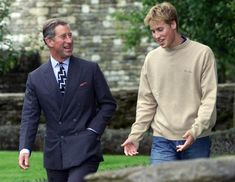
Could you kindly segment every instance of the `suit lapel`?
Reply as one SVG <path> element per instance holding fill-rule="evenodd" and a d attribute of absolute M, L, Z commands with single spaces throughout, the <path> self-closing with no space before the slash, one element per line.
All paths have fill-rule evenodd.
<path fill-rule="evenodd" d="M 58 107 L 61 108 L 62 102 L 63 102 L 63 98 L 61 94 L 56 80 L 52 66 L 50 60 L 46 63 L 46 67 L 44 73 L 44 78 L 43 76 L 45 85 L 46 88 L 44 89 L 48 89 L 48 93 L 51 93 L 51 98 L 49 99 L 52 99 L 56 101 Z"/>

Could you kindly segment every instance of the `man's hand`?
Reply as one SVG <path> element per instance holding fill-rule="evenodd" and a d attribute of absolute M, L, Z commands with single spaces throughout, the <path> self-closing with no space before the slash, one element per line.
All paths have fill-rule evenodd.
<path fill-rule="evenodd" d="M 123 144 L 120 145 L 123 147 L 124 147 L 124 152 L 126 156 L 131 156 L 136 155 L 138 154 L 138 150 L 137 152 L 139 145 L 139 144 L 130 140 L 131 139 L 127 139 Z"/>
<path fill-rule="evenodd" d="M 24 169 L 25 170 L 29 168 L 29 155 L 31 154 L 27 153 L 20 153 L 19 156 L 18 161 L 20 168 Z"/>
<path fill-rule="evenodd" d="M 184 144 L 182 145 L 180 145 L 176 146 L 176 148 L 177 152 L 181 152 L 189 148 L 194 142 L 194 140 L 195 140 L 190 132 L 191 131 L 187 131 L 183 136 L 184 139 L 186 140 Z"/>

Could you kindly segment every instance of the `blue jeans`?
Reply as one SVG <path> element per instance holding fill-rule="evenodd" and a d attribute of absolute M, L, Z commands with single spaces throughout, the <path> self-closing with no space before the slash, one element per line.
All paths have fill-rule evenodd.
<path fill-rule="evenodd" d="M 208 158 L 210 155 L 211 141 L 209 137 L 209 136 L 196 139 L 194 143 L 187 149 L 185 151 L 179 152 L 176 151 L 176 146 L 184 144 L 185 140 L 169 140 L 162 137 L 158 137 L 154 136 L 153 138 L 151 152 L 151 164 L 153 164 L 153 165 L 169 161 L 179 160 L 183 160 L 201 158 Z"/>

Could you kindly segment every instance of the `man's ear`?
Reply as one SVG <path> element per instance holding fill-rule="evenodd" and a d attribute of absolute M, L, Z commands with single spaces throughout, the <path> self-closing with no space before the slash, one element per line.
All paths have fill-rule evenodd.
<path fill-rule="evenodd" d="M 54 46 L 54 42 L 53 39 L 47 38 L 44 39 L 45 44 L 49 47 L 53 47 Z"/>

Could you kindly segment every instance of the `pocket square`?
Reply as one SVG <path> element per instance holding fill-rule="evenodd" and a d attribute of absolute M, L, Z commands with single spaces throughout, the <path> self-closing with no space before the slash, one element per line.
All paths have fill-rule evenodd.
<path fill-rule="evenodd" d="M 80 87 L 82 87 L 88 84 L 86 83 L 88 82 L 82 82 L 81 84 L 80 82 Z"/>

